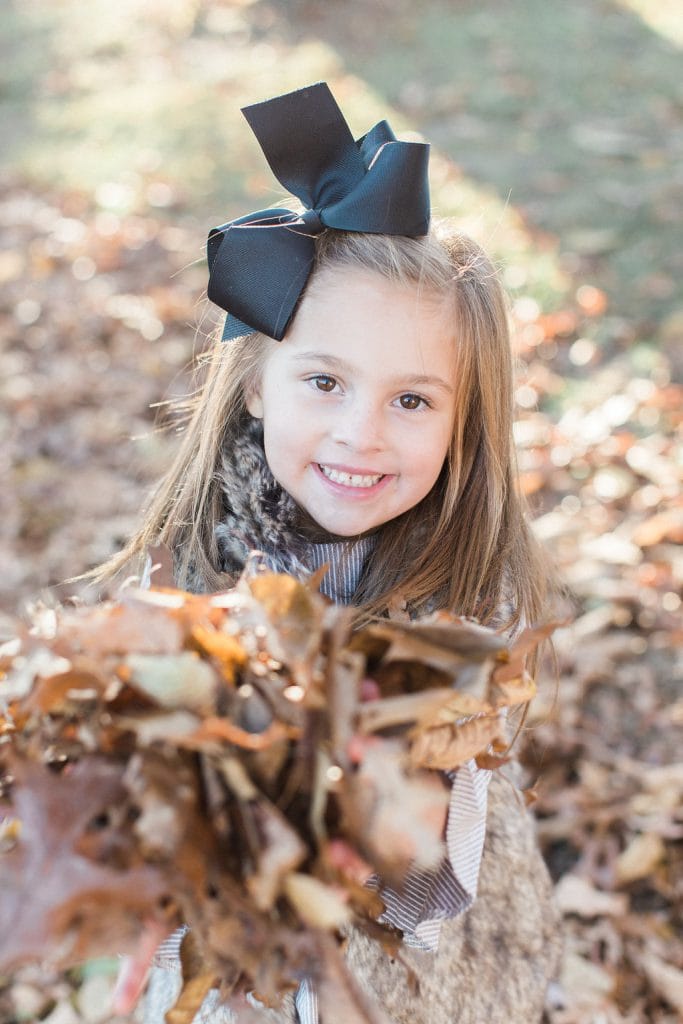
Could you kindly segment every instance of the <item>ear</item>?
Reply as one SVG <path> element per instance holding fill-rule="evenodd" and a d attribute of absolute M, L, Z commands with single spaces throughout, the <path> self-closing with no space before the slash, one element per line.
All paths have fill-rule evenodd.
<path fill-rule="evenodd" d="M 246 397 L 246 405 L 248 410 L 252 417 L 259 419 L 263 419 L 263 403 L 261 395 L 260 386 L 257 386 L 248 390 Z"/>

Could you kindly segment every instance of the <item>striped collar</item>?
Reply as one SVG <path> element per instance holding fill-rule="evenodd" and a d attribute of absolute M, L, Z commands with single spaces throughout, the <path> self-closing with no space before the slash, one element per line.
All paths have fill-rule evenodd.
<path fill-rule="evenodd" d="M 360 580 L 366 561 L 376 544 L 376 534 L 354 539 L 320 543 L 309 543 L 301 553 L 301 560 L 312 573 L 326 565 L 328 569 L 320 584 L 320 592 L 336 603 L 343 604 L 350 603 Z"/>

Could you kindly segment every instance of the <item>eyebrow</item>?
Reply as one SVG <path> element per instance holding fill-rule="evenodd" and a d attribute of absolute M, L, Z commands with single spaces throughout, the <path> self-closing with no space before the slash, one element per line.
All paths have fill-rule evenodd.
<path fill-rule="evenodd" d="M 430 386 L 436 387 L 450 394 L 455 393 L 452 385 L 438 376 L 420 374 L 414 375 L 406 374 L 389 379 L 388 384 L 393 387 Z M 298 354 L 292 358 L 297 362 L 316 362 L 324 364 L 328 368 L 342 372 L 353 370 L 353 366 L 344 360 L 330 354 L 311 351 Z"/>

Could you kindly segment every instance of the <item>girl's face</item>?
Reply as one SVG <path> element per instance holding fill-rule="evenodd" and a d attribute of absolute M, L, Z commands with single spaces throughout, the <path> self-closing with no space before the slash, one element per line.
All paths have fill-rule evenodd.
<path fill-rule="evenodd" d="M 454 332 L 446 303 L 435 293 L 419 293 L 417 286 L 394 283 L 375 273 L 352 268 L 332 268 L 320 272 L 307 291 L 284 342 L 272 342 L 258 387 L 246 402 L 251 415 L 263 419 L 266 460 L 276 480 L 323 530 L 348 538 L 380 526 L 415 506 L 427 495 L 438 478 L 450 444 L 455 408 Z"/>

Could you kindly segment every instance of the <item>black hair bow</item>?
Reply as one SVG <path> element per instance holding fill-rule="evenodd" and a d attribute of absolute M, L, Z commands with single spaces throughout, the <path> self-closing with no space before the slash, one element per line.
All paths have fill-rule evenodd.
<path fill-rule="evenodd" d="M 311 271 L 315 252 L 314 236 L 327 229 L 417 237 L 426 234 L 429 226 L 428 145 L 397 141 L 386 120 L 355 141 L 326 83 L 312 86 L 242 109 L 276 178 L 307 207 L 302 215 L 280 208 L 257 211 L 212 229 L 208 236 L 209 299 L 228 312 L 223 340 L 258 331 L 278 340 L 284 336 Z"/>

